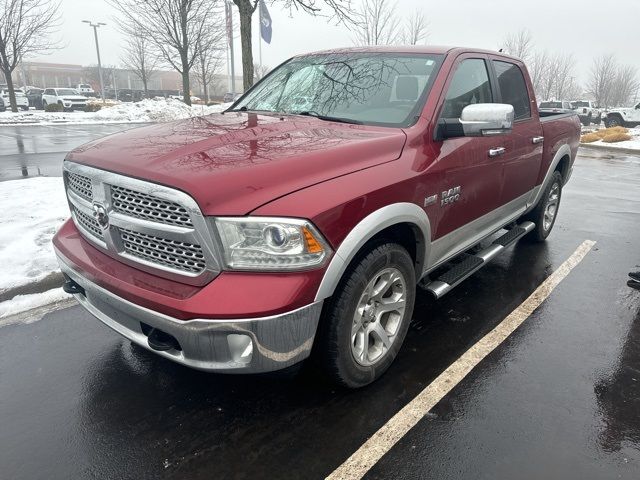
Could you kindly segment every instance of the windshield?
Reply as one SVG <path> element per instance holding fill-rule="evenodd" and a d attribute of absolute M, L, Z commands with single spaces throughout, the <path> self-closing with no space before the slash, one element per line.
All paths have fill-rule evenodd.
<path fill-rule="evenodd" d="M 562 102 L 541 102 L 539 108 L 554 108 L 559 109 L 557 108 L 562 108 Z"/>
<path fill-rule="evenodd" d="M 81 83 L 80 88 L 86 89 L 90 89 L 91 87 L 90 85 L 86 84 L 82 84 Z"/>
<path fill-rule="evenodd" d="M 234 106 L 233 110 L 259 111 L 311 115 L 330 120 L 334 119 L 356 123 L 391 126 L 408 126 L 414 123 L 425 101 L 428 90 L 441 62 L 442 56 L 390 53 L 361 53 L 357 52 L 314 55 L 294 59 L 279 67 L 262 81 Z"/>
<path fill-rule="evenodd" d="M 57 95 L 77 95 L 77 93 L 75 90 L 71 89 L 57 89 Z"/>
<path fill-rule="evenodd" d="M 572 102 L 572 107 L 575 108 L 585 107 L 589 107 L 589 102 L 585 101 L 574 101 L 576 102 Z"/>

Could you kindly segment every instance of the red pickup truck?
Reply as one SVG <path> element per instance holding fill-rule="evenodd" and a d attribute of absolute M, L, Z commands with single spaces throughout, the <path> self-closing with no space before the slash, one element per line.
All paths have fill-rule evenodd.
<path fill-rule="evenodd" d="M 223 113 L 139 128 L 97 140 L 73 150 L 64 160 L 64 179 L 72 217 L 55 236 L 54 245 L 70 293 L 98 319 L 133 342 L 181 364 L 202 370 L 231 373 L 262 372 L 286 368 L 311 356 L 333 379 L 351 388 L 366 385 L 382 375 L 399 352 L 411 320 L 417 285 L 439 298 L 524 234 L 540 242 L 549 235 L 578 149 L 580 125 L 576 114 L 540 116 L 527 70 L 520 60 L 491 51 L 436 47 L 374 48 L 329 51 L 294 57 L 271 72 Z"/>

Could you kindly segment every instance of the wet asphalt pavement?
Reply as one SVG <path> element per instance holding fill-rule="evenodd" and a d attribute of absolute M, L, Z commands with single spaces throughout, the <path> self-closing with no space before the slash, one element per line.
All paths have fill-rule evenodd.
<path fill-rule="evenodd" d="M 71 125 L 62 123 L 54 125 L 42 125 L 0 126 L 0 181 L 22 178 L 29 176 L 61 176 L 61 162 L 69 151 L 78 146 L 109 134 L 144 125 L 143 124 Z"/>
<path fill-rule="evenodd" d="M 626 287 L 627 271 L 640 266 L 640 157 L 611 156 L 583 149 L 564 194 L 556 228 L 545 245 L 520 242 L 438 302 L 419 290 L 413 323 L 398 359 L 378 382 L 360 391 L 344 391 L 327 384 L 310 369 L 263 376 L 220 376 L 189 370 L 131 345 L 76 306 L 50 313 L 34 323 L 0 326 L 0 479 L 130 479 L 153 478 L 224 479 L 228 478 L 313 479 L 326 477 L 390 418 L 480 338 L 498 324 L 587 239 L 597 241 L 596 246 L 513 335 L 488 356 L 368 472 L 366 479 L 403 479 L 589 479 L 640 478 L 640 293 Z"/>

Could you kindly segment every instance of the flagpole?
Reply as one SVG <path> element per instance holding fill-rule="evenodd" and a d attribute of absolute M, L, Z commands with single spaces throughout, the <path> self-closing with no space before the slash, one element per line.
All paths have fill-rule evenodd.
<path fill-rule="evenodd" d="M 262 23 L 261 16 L 262 18 L 262 0 L 260 0 L 259 6 L 258 23 L 259 52 L 259 61 L 260 69 L 262 72 L 262 33 L 261 29 Z"/>

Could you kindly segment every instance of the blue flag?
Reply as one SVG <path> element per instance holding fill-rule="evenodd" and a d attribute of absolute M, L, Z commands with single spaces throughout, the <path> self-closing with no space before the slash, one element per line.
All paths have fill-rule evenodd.
<path fill-rule="evenodd" d="M 260 26 L 261 34 L 262 38 L 266 43 L 270 44 L 272 36 L 272 21 L 269 13 L 265 4 L 263 0 L 260 0 L 259 8 Z"/>

